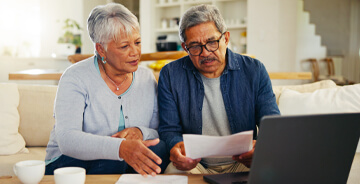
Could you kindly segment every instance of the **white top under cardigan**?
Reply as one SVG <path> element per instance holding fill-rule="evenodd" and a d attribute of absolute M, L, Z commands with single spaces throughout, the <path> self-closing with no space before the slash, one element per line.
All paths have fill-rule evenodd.
<path fill-rule="evenodd" d="M 125 119 L 125 128 L 134 127 L 138 127 L 142 131 L 144 140 L 159 138 L 157 131 L 159 122 L 157 102 L 157 84 L 154 76 L 150 69 L 139 66 L 132 83 L 131 87 L 127 93 L 119 97 L 111 91 L 99 74 L 94 64 L 94 56 L 83 61 L 77 63 L 69 67 L 62 76 L 59 82 L 55 103 L 54 112 L 55 122 L 46 151 L 47 152 L 45 160 L 50 160 L 60 156 L 63 154 L 75 158 L 83 160 L 110 159 L 108 160 L 122 160 L 119 156 L 119 149 L 123 139 L 109 137 L 118 131 L 121 105 Z"/>

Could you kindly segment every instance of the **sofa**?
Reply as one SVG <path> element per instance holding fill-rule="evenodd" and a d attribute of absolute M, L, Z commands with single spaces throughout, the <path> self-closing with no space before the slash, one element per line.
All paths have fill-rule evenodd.
<path fill-rule="evenodd" d="M 24 160 L 44 160 L 46 152 L 45 151 L 49 138 L 49 136 L 55 122 L 53 116 L 53 107 L 57 89 L 57 85 L 35 85 L 7 83 L 0 83 L 0 174 L 0 178 L 4 178 L 14 176 L 13 170 L 13 166 L 16 162 Z M 328 107 L 327 99 L 324 98 L 324 94 L 330 94 L 325 90 L 334 90 L 330 97 L 334 99 L 337 95 L 348 96 L 352 97 L 351 101 L 356 101 L 360 103 L 360 83 L 356 86 L 351 86 L 358 94 L 351 92 L 347 94 L 339 93 L 343 87 L 336 86 L 334 82 L 329 80 L 314 83 L 290 86 L 273 86 L 273 90 L 276 96 L 278 105 L 281 111 L 287 112 L 284 114 L 299 114 L 301 107 L 299 100 L 304 101 L 304 98 L 314 99 L 314 94 L 321 95 L 324 104 Z M 360 150 L 358 145 L 358 152 L 356 155 L 351 172 L 355 172 L 360 173 Z M 345 112 L 360 112 L 360 104 L 356 104 L 355 108 L 351 108 Z M 327 113 L 322 109 L 318 110 L 316 106 L 311 110 L 316 113 Z M 311 109 L 309 106 L 302 109 Z M 340 112 L 345 108 L 341 107 Z M 310 112 L 304 112 L 306 115 Z M 350 106 L 354 106 L 352 103 Z M 294 106 L 291 108 L 288 106 Z"/>
<path fill-rule="evenodd" d="M 49 139 L 50 133 L 55 122 L 53 115 L 53 111 L 54 101 L 57 89 L 57 85 L 31 85 L 8 83 L 0 84 L 0 123 L 1 127 L 0 134 L 0 176 L 13 176 L 13 166 L 16 162 L 24 160 L 44 160 L 46 154 L 45 150 Z M 11 137 L 11 139 L 5 138 L 7 137 Z M 3 141 L 7 139 L 7 143 Z"/>

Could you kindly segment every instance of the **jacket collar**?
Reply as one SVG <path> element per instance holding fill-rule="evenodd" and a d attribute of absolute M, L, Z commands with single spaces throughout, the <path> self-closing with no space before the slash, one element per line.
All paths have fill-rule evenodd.
<path fill-rule="evenodd" d="M 227 70 L 240 70 L 240 68 L 239 61 L 241 57 L 237 57 L 235 52 L 234 54 L 228 47 L 226 53 L 227 62 L 225 68 L 223 72 L 223 74 L 225 74 L 229 71 Z M 197 70 L 193 64 L 189 56 L 187 56 L 184 58 L 183 67 L 184 69 L 189 70 Z"/>

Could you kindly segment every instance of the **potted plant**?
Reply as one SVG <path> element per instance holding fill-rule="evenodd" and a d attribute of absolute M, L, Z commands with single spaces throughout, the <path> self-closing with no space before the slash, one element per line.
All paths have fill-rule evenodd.
<path fill-rule="evenodd" d="M 76 48 L 75 54 L 76 53 L 81 53 L 81 48 L 82 44 L 80 32 L 82 29 L 77 21 L 76 21 L 72 19 L 66 19 L 64 22 L 64 26 L 61 28 L 65 31 L 63 35 L 58 39 L 58 43 L 68 43 L 73 44 Z"/>

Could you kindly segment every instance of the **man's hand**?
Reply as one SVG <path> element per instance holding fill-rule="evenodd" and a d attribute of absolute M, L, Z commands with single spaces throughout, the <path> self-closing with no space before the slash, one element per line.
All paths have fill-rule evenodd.
<path fill-rule="evenodd" d="M 190 170 L 196 167 L 196 165 L 200 162 L 201 158 L 197 159 L 193 159 L 186 157 L 185 151 L 184 144 L 183 142 L 178 142 L 170 151 L 170 159 L 175 167 L 180 170 Z"/>
<path fill-rule="evenodd" d="M 234 155 L 232 158 L 232 159 L 237 161 L 243 164 L 247 167 L 250 168 L 251 164 L 254 151 L 256 143 L 256 140 L 253 140 L 253 146 L 252 150 L 249 151 L 240 155 Z"/>
<path fill-rule="evenodd" d="M 124 138 L 128 140 L 132 140 L 131 139 L 135 140 L 140 139 L 138 140 L 143 140 L 143 135 L 140 129 L 136 127 L 130 127 L 132 128 L 127 128 L 119 132 L 118 132 L 111 136 L 112 137 Z"/>
<path fill-rule="evenodd" d="M 124 159 L 126 163 L 130 165 L 134 170 L 145 177 L 149 174 L 153 176 L 157 175 L 156 174 L 161 172 L 161 169 L 157 164 L 161 165 L 162 161 L 159 157 L 148 148 L 149 146 L 153 146 L 158 144 L 160 140 L 158 139 L 144 141 L 138 140 L 133 140 L 129 139 L 131 140 L 123 140 L 120 147 L 119 152 L 119 156 Z"/>

